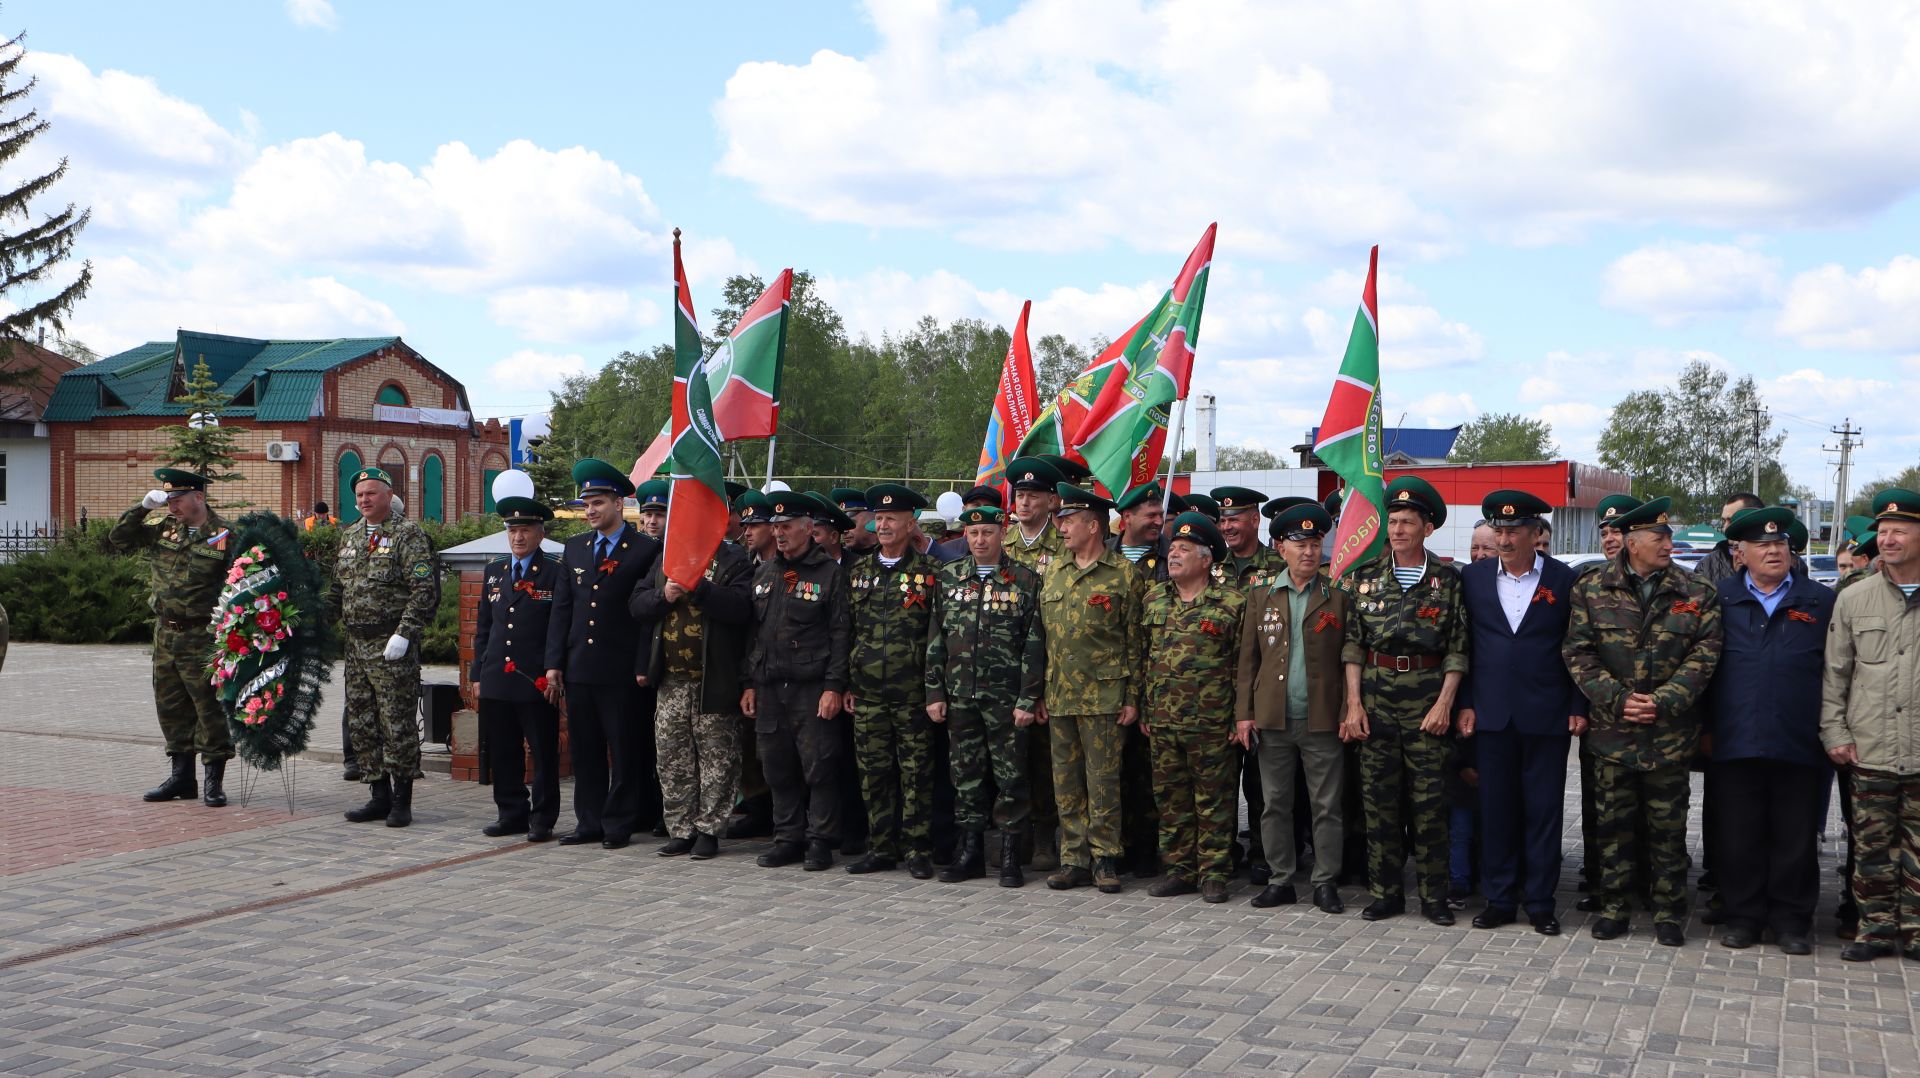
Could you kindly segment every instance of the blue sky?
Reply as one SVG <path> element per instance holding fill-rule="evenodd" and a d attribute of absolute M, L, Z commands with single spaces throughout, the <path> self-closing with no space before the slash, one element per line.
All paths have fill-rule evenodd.
<path fill-rule="evenodd" d="M 1383 388 L 1389 421 L 1442 425 L 1508 409 L 1548 418 L 1565 452 L 1586 460 L 1608 409 L 1626 390 L 1660 386 L 1691 357 L 1756 377 L 1788 436 L 1787 468 L 1800 484 L 1830 487 L 1826 429 L 1849 417 L 1868 434 L 1856 476 L 1886 473 L 1920 458 L 1920 432 L 1906 416 L 1920 386 L 1920 7 L 1737 3 L 1536 6 L 1501 2 L 1319 5 L 1107 0 L 698 5 L 423 3 L 287 0 L 169 5 L 13 0 L 3 22 L 27 29 L 42 110 L 56 125 L 32 152 L 74 161 L 62 193 L 96 209 L 83 249 L 99 279 L 71 330 L 103 352 L 187 327 L 261 337 L 397 333 L 464 381 L 483 416 L 537 411 L 559 377 L 669 338 L 667 232 L 685 228 L 696 302 L 710 308 L 726 274 L 808 268 L 857 334 L 903 330 L 923 313 L 1011 322 L 1021 299 L 1035 299 L 1034 334 L 1113 335 L 1146 310 L 1210 220 L 1221 226 L 1194 388 L 1220 397 L 1220 441 L 1284 449 L 1317 419 L 1350 322 L 1369 243 L 1381 243 Z"/>

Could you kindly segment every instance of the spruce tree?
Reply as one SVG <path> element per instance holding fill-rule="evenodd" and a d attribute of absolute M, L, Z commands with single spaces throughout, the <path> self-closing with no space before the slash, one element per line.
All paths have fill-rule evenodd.
<path fill-rule="evenodd" d="M 83 262 L 79 274 L 63 284 L 52 271 L 71 256 L 75 240 L 90 218 L 90 210 L 77 210 L 70 202 L 57 213 L 38 215 L 30 205 L 65 176 L 69 163 L 64 157 L 52 170 L 20 180 L 7 168 L 50 124 L 30 107 L 19 113 L 37 80 L 30 78 L 22 85 L 17 84 L 25 54 L 23 31 L 0 46 L 0 309 L 15 308 L 0 317 L 0 343 L 33 340 L 46 325 L 64 334 L 64 318 L 87 292 L 91 283 L 91 262 Z M 18 384 L 26 372 L 0 365 L 0 382 Z M 4 365 L 12 350 L 0 348 L 0 364 Z"/>
<path fill-rule="evenodd" d="M 186 407 L 188 420 L 185 424 L 165 426 L 158 430 L 170 440 L 161 452 L 173 465 L 193 471 L 215 483 L 243 478 L 231 470 L 236 463 L 238 447 L 235 433 L 220 425 L 220 415 L 225 401 L 207 363 L 202 357 L 196 362 L 191 376 L 184 384 L 184 393 L 174 400 Z"/>

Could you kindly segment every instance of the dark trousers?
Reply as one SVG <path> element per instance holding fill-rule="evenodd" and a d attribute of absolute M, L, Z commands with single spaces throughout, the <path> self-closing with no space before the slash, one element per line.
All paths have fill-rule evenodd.
<path fill-rule="evenodd" d="M 629 838 L 640 821 L 639 758 L 642 733 L 635 711 L 636 686 L 630 683 L 588 684 L 566 682 L 569 746 L 575 783 L 573 801 L 578 833 L 620 839 Z M 653 741 L 650 730 L 643 739 L 649 747 Z"/>
<path fill-rule="evenodd" d="M 557 820 L 559 805 L 558 749 L 558 718 L 556 709 L 544 700 L 525 701 L 482 698 L 479 703 L 479 721 L 484 725 L 493 792 L 500 822 L 515 825 L 525 823 L 552 828 Z M 525 758 L 530 746 L 533 763 L 531 798 L 526 781 Z"/>
<path fill-rule="evenodd" d="M 657 706 L 657 686 L 636 686 L 633 691 L 633 706 L 635 722 L 635 736 L 632 780 L 635 786 L 636 805 L 635 830 L 655 831 L 663 821 L 663 797 L 658 777 L 658 756 L 656 710 Z"/>
<path fill-rule="evenodd" d="M 1247 842 L 1247 860 L 1253 864 L 1266 861 L 1261 823 L 1261 816 L 1265 802 L 1259 756 L 1257 752 L 1236 749 L 1236 768 L 1248 815 Z"/>
<path fill-rule="evenodd" d="M 797 844 L 812 840 L 836 843 L 841 839 L 841 795 L 846 756 L 844 748 L 852 717 L 843 713 L 830 720 L 818 718 L 817 709 L 825 685 L 819 682 L 774 682 L 756 686 L 755 733 L 763 770 L 772 794 L 775 841 Z"/>
<path fill-rule="evenodd" d="M 1819 891 L 1817 842 L 1825 807 L 1825 787 L 1830 781 L 1830 769 L 1761 758 L 1710 763 L 1707 791 L 1708 818 L 1716 828 L 1714 870 L 1726 908 L 1727 924 L 1759 931 L 1770 929 L 1777 934 L 1808 934 Z"/>
<path fill-rule="evenodd" d="M 1552 915 L 1561 868 L 1565 783 L 1570 735 L 1531 735 L 1510 729 L 1478 732 L 1474 735 L 1480 811 L 1482 882 L 1488 905 L 1511 909 L 1523 906 L 1532 915 Z"/>

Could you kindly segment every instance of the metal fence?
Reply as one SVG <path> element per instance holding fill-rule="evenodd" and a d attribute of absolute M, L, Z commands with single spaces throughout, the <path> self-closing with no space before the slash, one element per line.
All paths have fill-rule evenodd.
<path fill-rule="evenodd" d="M 69 526 L 57 521 L 17 521 L 0 523 L 0 561 L 8 561 L 23 553 L 43 551 L 58 542 Z"/>

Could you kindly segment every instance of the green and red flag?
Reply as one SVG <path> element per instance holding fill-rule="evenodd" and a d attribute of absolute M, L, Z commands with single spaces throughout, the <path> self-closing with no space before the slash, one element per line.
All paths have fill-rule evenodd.
<path fill-rule="evenodd" d="M 1062 389 L 1054 401 L 1049 403 L 1012 453 L 1011 458 L 1035 455 L 1060 455 L 1079 461 L 1079 454 L 1073 450 L 1074 437 L 1102 390 L 1116 370 L 1124 371 L 1121 366 L 1125 346 L 1142 324 L 1137 322 L 1129 331 L 1097 355 L 1075 379 Z"/>
<path fill-rule="evenodd" d="M 783 357 L 791 301 L 793 276 L 791 268 L 783 270 L 774 282 L 742 314 L 718 351 L 708 362 L 708 380 L 715 421 L 723 441 L 772 437 L 777 433 Z"/>
<path fill-rule="evenodd" d="M 1343 480 L 1346 490 L 1330 556 L 1330 571 L 1336 581 L 1346 570 L 1379 554 L 1384 544 L 1384 503 L 1382 410 L 1380 402 L 1376 280 L 1378 245 L 1371 250 L 1367 277 L 1342 364 L 1333 385 L 1327 409 L 1316 432 L 1313 453 Z"/>
<path fill-rule="evenodd" d="M 676 229 L 674 245 L 675 303 L 675 365 L 671 426 L 671 484 L 662 557 L 663 575 L 691 592 L 701 581 L 728 527 L 729 515 L 720 450 L 722 439 L 716 425 L 706 362 L 685 272 L 681 262 L 679 234 Z"/>
<path fill-rule="evenodd" d="M 992 405 L 976 476 L 976 485 L 998 486 L 1004 482 L 1006 465 L 1014 457 L 1016 448 L 1033 428 L 1039 411 L 1038 395 L 1027 331 L 1031 302 L 1026 300 L 1020 313 L 1004 360 L 997 393 Z"/>
<path fill-rule="evenodd" d="M 1189 389 L 1217 226 L 1211 223 L 1170 287 L 1146 318 L 1128 335 L 1116 373 L 1125 376 L 1109 378 L 1074 438 L 1074 446 L 1101 484 L 1113 495 L 1153 480 L 1161 462 L 1171 410 Z"/>

